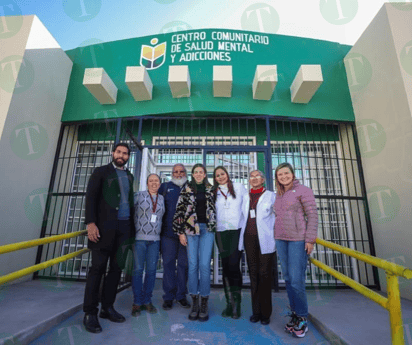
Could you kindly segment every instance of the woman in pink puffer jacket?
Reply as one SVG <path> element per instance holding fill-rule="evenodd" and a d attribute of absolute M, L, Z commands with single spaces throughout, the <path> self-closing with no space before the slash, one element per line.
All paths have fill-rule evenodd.
<path fill-rule="evenodd" d="M 308 329 L 307 323 L 308 309 L 305 287 L 305 273 L 307 266 L 308 257 L 311 253 L 317 237 L 318 215 L 316 203 L 312 189 L 299 183 L 295 176 L 293 167 L 288 163 L 282 163 L 277 167 L 275 172 L 276 190 L 276 199 L 274 205 L 274 209 L 276 216 L 274 234 L 282 271 L 285 280 L 290 306 L 292 311 L 290 320 L 285 327 L 286 331 L 299 338 L 304 337 Z"/>

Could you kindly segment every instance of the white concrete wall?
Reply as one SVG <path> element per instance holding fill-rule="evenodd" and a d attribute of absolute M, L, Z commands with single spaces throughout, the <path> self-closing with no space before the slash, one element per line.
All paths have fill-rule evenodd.
<path fill-rule="evenodd" d="M 412 201 L 411 197 L 412 187 L 412 118 L 411 114 L 412 96 L 412 48 L 412 28 L 412 11 L 401 7 L 406 4 L 386 3 L 379 12 L 345 58 L 345 62 L 355 115 L 372 223 L 372 228 L 377 256 L 384 259 L 412 268 L 412 257 L 411 253 L 412 243 Z M 401 296 L 412 300 L 412 282 L 400 277 Z M 386 281 L 385 272 L 380 269 L 380 280 L 383 290 L 386 291 Z"/>
<path fill-rule="evenodd" d="M 39 238 L 47 190 L 49 185 L 61 123 L 61 117 L 66 97 L 72 65 L 71 61 L 36 16 L 23 16 L 23 25 L 18 34 L 8 39 L 4 50 L 2 45 L 1 53 L 2 62 L 6 57 L 20 56 L 20 60 L 14 60 L 18 69 L 17 77 L 4 68 L 11 68 L 9 64 L 4 66 L 1 76 L 0 86 L 14 84 L 11 90 L 0 90 L 1 96 L 6 93 L 9 100 L 8 104 L 1 102 L 0 110 L 2 117 L 1 123 L 3 127 L 0 144 L 0 155 L 2 163 L 0 165 L 0 195 L 1 199 L 0 216 L 1 221 L 0 225 L 1 245 Z M 34 264 L 38 247 L 12 253 L 0 255 L 0 276 Z M 22 17 L 9 17 L 17 21 Z M 31 279 L 31 275 L 20 280 Z"/>

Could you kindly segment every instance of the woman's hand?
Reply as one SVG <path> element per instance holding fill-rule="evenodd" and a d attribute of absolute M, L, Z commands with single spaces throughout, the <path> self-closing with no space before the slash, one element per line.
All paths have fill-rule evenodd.
<path fill-rule="evenodd" d="M 187 239 L 185 234 L 179 234 L 179 239 L 180 243 L 184 246 L 187 246 Z"/>
<path fill-rule="evenodd" d="M 310 255 L 312 253 L 314 246 L 314 244 L 310 243 L 305 243 L 305 250 L 308 255 Z"/>

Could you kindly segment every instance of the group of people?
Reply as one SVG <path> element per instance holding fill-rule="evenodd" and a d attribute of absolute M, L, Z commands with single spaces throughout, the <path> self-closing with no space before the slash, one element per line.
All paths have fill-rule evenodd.
<path fill-rule="evenodd" d="M 109 270 L 104 279 L 101 297 L 102 306 L 99 316 L 114 322 L 124 322 L 125 318 L 113 308 L 117 287 L 124 264 L 118 253 L 122 245 L 131 237 L 135 239 L 133 248 L 134 266 L 132 280 L 133 297 L 132 316 L 138 316 L 143 311 L 156 314 L 157 308 L 151 303 L 160 252 L 163 260 L 163 310 L 172 310 L 174 300 L 182 307 L 190 309 L 188 318 L 192 320 L 207 321 L 209 317 L 209 300 L 211 280 L 211 260 L 214 240 L 219 251 L 222 264 L 222 273 L 226 304 L 221 316 L 237 319 L 241 316 L 242 276 L 240 265 L 243 250 L 246 254 L 250 279 L 252 307 L 251 322 L 269 325 L 272 312 L 272 292 L 274 255 L 277 249 L 291 310 L 290 319 L 285 326 L 286 331 L 297 337 L 304 337 L 308 329 L 307 323 L 308 309 L 305 287 L 305 274 L 307 263 L 317 237 L 318 214 L 315 199 L 311 189 L 299 183 L 290 164 L 282 163 L 275 170 L 276 193 L 265 189 L 265 175 L 259 170 L 250 171 L 248 192 L 242 184 L 232 181 L 225 167 L 219 166 L 214 169 L 212 185 L 208 180 L 206 167 L 202 164 L 194 164 L 189 182 L 184 164 L 176 164 L 173 168 L 171 181 L 162 184 L 159 175 L 150 174 L 147 179 L 147 190 L 133 194 L 133 175 L 124 167 L 131 153 L 127 144 L 120 143 L 114 147 L 111 164 L 95 169 L 90 178 L 86 195 L 86 222 L 88 231 L 89 247 L 92 253 L 92 265 L 87 279 L 84 302 L 84 325 L 88 331 L 97 333 L 102 331 L 98 318 L 98 294 L 101 280 L 105 273 L 107 262 L 110 257 Z M 187 299 L 188 292 L 191 297 L 191 305 Z"/>

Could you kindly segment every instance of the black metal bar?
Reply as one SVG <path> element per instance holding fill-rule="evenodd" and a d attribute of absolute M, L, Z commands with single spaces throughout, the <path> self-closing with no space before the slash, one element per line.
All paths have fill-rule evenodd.
<path fill-rule="evenodd" d="M 273 174 L 272 169 L 273 171 L 272 163 L 271 146 L 270 125 L 270 121 L 268 117 L 267 117 L 265 122 L 266 126 L 266 134 L 267 140 L 265 156 L 266 164 L 267 187 L 269 190 L 273 191 L 274 189 L 273 178 Z"/>
<path fill-rule="evenodd" d="M 51 176 L 46 203 L 45 211 L 43 215 L 42 227 L 41 228 L 40 238 L 44 238 L 47 226 L 48 213 L 49 211 L 52 196 L 51 193 L 53 191 L 56 174 L 58 163 L 58 159 L 61 148 L 62 140 L 64 132 L 64 127 L 61 123 L 60 129 L 53 165 Z M 43 249 L 43 245 L 38 247 L 36 257 L 35 263 L 37 266 L 41 261 L 42 253 Z M 38 275 L 38 270 L 33 275 L 33 279 L 37 279 Z"/>
<path fill-rule="evenodd" d="M 356 155 L 359 172 L 362 195 L 364 198 L 364 205 L 366 220 L 367 231 L 368 235 L 369 241 L 370 252 L 372 256 L 376 256 L 376 252 L 374 243 L 374 239 L 372 229 L 371 220 L 368 201 L 367 198 L 366 186 L 365 185 L 363 168 L 362 164 L 361 155 L 359 147 L 357 132 L 356 128 L 354 124 L 352 124 L 352 129 Z M 378 290 L 381 290 L 379 276 L 377 267 L 373 266 L 372 270 L 373 270 L 374 281 L 376 285 Z"/>
<path fill-rule="evenodd" d="M 116 127 L 116 131 L 115 144 L 119 143 L 120 141 L 121 133 L 122 123 L 122 119 L 120 118 L 117 119 Z"/>

